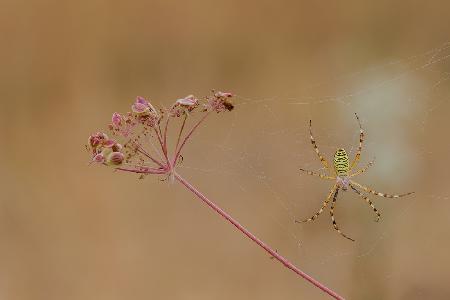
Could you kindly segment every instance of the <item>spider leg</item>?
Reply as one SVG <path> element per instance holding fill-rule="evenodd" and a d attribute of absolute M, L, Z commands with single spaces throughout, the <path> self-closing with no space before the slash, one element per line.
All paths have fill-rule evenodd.
<path fill-rule="evenodd" d="M 377 210 L 372 202 L 368 197 L 363 194 L 352 185 L 350 184 L 351 189 L 361 197 L 370 205 L 377 216 L 377 219 L 374 221 L 378 222 L 380 220 L 381 216 L 381 215 L 378 210 Z"/>
<path fill-rule="evenodd" d="M 337 178 L 333 176 L 329 176 L 318 173 L 311 171 L 300 168 L 300 170 L 308 174 L 309 175 L 320 177 L 320 178 L 330 180 L 334 180 Z"/>
<path fill-rule="evenodd" d="M 320 208 L 318 212 L 311 217 L 307 219 L 299 221 L 297 220 L 294 221 L 297 223 L 301 223 L 314 221 L 323 211 L 326 207 L 330 201 L 331 198 L 336 189 L 337 185 L 335 184 L 330 191 L 326 199 L 323 203 L 321 208 Z"/>
<path fill-rule="evenodd" d="M 356 241 L 355 240 L 349 237 L 342 232 L 339 228 L 335 220 L 334 215 L 334 211 L 333 213 L 335 202 L 336 204 L 337 197 L 339 190 L 339 188 L 337 188 L 334 194 L 332 202 L 330 208 L 330 214 L 334 229 L 341 235 L 346 238 L 352 241 Z"/>
<path fill-rule="evenodd" d="M 310 127 L 309 125 L 311 143 L 323 166 L 328 170 L 330 170 L 329 165 L 329 164 L 327 161 L 320 152 L 318 148 L 312 133 L 312 122 L 310 119 Z"/>
<path fill-rule="evenodd" d="M 357 164 L 359 160 L 361 155 L 362 147 L 364 139 L 364 131 L 361 124 L 360 120 L 357 114 L 355 112 L 355 115 L 357 119 L 359 125 L 360 131 L 359 145 L 354 159 L 351 165 L 350 166 L 350 170 L 352 170 Z"/>
<path fill-rule="evenodd" d="M 371 161 L 363 168 L 350 175 L 349 177 L 352 177 L 357 176 L 365 172 L 374 164 L 375 160 L 375 158 Z"/>
<path fill-rule="evenodd" d="M 378 196 L 389 198 L 397 198 L 409 195 L 414 193 L 415 192 L 411 192 L 398 195 L 385 194 L 380 192 L 378 192 L 360 184 L 352 180 L 350 180 L 350 183 L 360 188 L 369 193 L 371 193 Z"/>

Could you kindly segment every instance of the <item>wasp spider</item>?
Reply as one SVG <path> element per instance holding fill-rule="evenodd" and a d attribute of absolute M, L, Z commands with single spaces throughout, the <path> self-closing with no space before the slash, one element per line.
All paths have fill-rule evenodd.
<path fill-rule="evenodd" d="M 343 233 L 339 228 L 334 217 L 334 209 L 337 199 L 338 193 L 341 189 L 345 191 L 349 188 L 357 194 L 369 204 L 376 215 L 376 221 L 378 222 L 381 216 L 379 211 L 375 207 L 371 200 L 360 191 L 360 189 L 368 193 L 378 196 L 389 198 L 397 198 L 412 194 L 413 192 L 397 195 L 385 194 L 377 191 L 353 181 L 352 178 L 367 171 L 369 167 L 373 165 L 374 161 L 369 162 L 365 167 L 353 172 L 352 171 L 357 165 L 360 159 L 364 137 L 364 132 L 357 114 L 355 113 L 360 129 L 360 134 L 359 145 L 355 157 L 350 164 L 348 155 L 344 149 L 340 148 L 335 152 L 334 159 L 334 168 L 332 171 L 328 162 L 323 156 L 319 150 L 314 139 L 312 132 L 311 119 L 310 122 L 310 137 L 312 145 L 320 160 L 324 168 L 334 175 L 330 176 L 302 169 L 299 169 L 309 175 L 320 177 L 322 179 L 335 181 L 335 182 L 321 208 L 311 217 L 305 220 L 300 221 L 296 220 L 295 223 L 309 222 L 314 221 L 323 211 L 331 200 L 330 214 L 334 229 L 344 237 L 352 241 L 355 239 L 353 239 Z"/>

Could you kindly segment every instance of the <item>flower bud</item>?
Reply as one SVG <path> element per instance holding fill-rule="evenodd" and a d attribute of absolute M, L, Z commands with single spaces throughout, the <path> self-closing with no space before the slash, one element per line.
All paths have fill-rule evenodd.
<path fill-rule="evenodd" d="M 139 103 L 144 105 L 148 107 L 149 106 L 149 102 L 144 98 L 140 96 L 137 96 L 136 101 L 135 103 Z"/>
<path fill-rule="evenodd" d="M 112 151 L 117 152 L 119 152 L 123 147 L 121 144 L 117 143 L 115 143 L 112 147 Z"/>
<path fill-rule="evenodd" d="M 96 154 L 93 158 L 92 161 L 96 163 L 104 163 L 105 159 L 103 155 L 104 154 L 98 153 L 100 154 Z"/>
<path fill-rule="evenodd" d="M 107 163 L 110 165 L 121 165 L 124 159 L 124 154 L 120 152 L 113 152 L 109 154 L 107 158 Z"/>
<path fill-rule="evenodd" d="M 108 140 L 107 140 L 103 142 L 103 146 L 107 148 L 111 148 L 117 143 L 114 140 L 110 139 Z"/>
<path fill-rule="evenodd" d="M 156 111 L 155 109 L 145 98 L 138 96 L 136 99 L 135 103 L 132 106 L 133 113 L 134 112 L 139 114 L 147 112 L 151 112 L 156 113 Z"/>
<path fill-rule="evenodd" d="M 119 113 L 115 112 L 112 116 L 112 122 L 113 126 L 118 127 L 121 125 L 122 121 L 122 117 Z"/>

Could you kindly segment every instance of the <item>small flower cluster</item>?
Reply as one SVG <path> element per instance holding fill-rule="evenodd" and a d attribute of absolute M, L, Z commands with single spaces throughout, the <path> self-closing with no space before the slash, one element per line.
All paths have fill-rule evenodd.
<path fill-rule="evenodd" d="M 231 93 L 217 92 L 213 91 L 213 96 L 207 97 L 200 112 L 207 114 L 197 122 L 181 141 L 181 138 L 187 118 L 200 106 L 200 101 L 192 95 L 179 99 L 167 110 L 158 110 L 148 101 L 142 97 L 137 97 L 135 101 L 131 106 L 131 111 L 124 114 L 114 112 L 109 129 L 115 138 L 124 139 L 123 144 L 117 143 L 115 139 L 110 139 L 107 134 L 100 132 L 95 133 L 90 136 L 88 142 L 88 148 L 92 153 L 92 162 L 113 166 L 121 170 L 144 174 L 160 174 L 171 173 L 181 155 L 180 152 L 194 131 L 210 112 L 216 112 L 231 111 L 234 107 L 230 100 L 233 95 Z M 175 149 L 171 158 L 168 151 L 167 135 L 170 119 L 176 118 L 184 116 L 179 132 Z M 158 146 L 153 148 L 153 154 L 144 147 L 146 143 Z"/>
<path fill-rule="evenodd" d="M 179 117 L 183 115 L 191 112 L 196 108 L 198 107 L 199 103 L 198 99 L 193 96 L 194 95 L 189 95 L 184 98 L 178 99 L 174 104 L 170 110 L 170 115 L 175 117 Z"/>
<path fill-rule="evenodd" d="M 158 122 L 160 117 L 158 113 L 152 105 L 146 100 L 142 97 L 137 97 L 136 101 L 131 107 L 132 111 L 127 113 L 126 115 L 122 115 L 116 112 L 112 115 L 112 122 L 109 126 L 109 128 L 113 133 L 115 135 L 120 135 L 126 137 L 130 135 L 135 127 L 139 124 L 150 127 L 154 127 Z"/>
<path fill-rule="evenodd" d="M 124 159 L 124 155 L 121 151 L 123 146 L 114 140 L 109 138 L 106 134 L 101 132 L 97 132 L 89 137 L 88 142 L 90 147 L 92 151 L 93 157 L 92 161 L 109 165 L 121 165 Z"/>
<path fill-rule="evenodd" d="M 234 109 L 234 105 L 230 101 L 233 96 L 231 93 L 223 92 L 219 92 L 221 91 L 215 92 L 213 90 L 213 97 L 208 97 L 208 101 L 205 105 L 205 110 L 212 110 L 217 112 L 217 113 L 225 111 L 230 111 Z"/>

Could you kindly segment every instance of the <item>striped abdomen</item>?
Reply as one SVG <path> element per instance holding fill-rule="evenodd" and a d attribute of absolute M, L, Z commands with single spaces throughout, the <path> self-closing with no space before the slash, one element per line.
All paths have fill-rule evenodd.
<path fill-rule="evenodd" d="M 345 176 L 348 175 L 349 169 L 349 159 L 347 154 L 345 150 L 343 149 L 338 149 L 335 154 L 334 157 L 334 165 L 337 175 L 341 176 Z"/>

